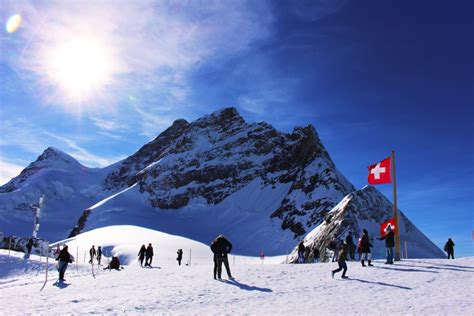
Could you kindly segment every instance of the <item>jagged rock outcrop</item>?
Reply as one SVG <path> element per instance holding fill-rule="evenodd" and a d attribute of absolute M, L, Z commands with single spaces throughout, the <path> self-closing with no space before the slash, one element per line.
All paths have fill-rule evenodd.
<path fill-rule="evenodd" d="M 355 238 L 354 243 L 357 244 L 357 240 L 362 234 L 362 229 L 367 229 L 371 242 L 374 246 L 372 250 L 374 258 L 381 258 L 385 256 L 385 247 L 384 241 L 378 241 L 380 224 L 393 217 L 393 204 L 382 194 L 378 190 L 371 186 L 367 186 L 362 189 L 353 192 L 344 197 L 332 210 L 325 215 L 324 221 L 303 238 L 304 243 L 307 248 L 305 256 L 306 262 L 313 262 L 315 255 L 315 249 L 318 249 L 321 261 L 327 261 L 333 253 L 327 249 L 331 240 L 338 238 L 344 241 L 349 232 L 352 232 Z M 413 225 L 403 213 L 399 210 L 399 222 L 401 250 L 406 257 L 405 248 L 405 241 L 408 252 L 408 256 L 419 258 L 437 258 L 444 257 L 444 253 Z M 290 262 L 296 262 L 297 258 L 297 245 L 290 256 Z"/>
<path fill-rule="evenodd" d="M 321 142 L 313 126 L 299 127 L 289 134 L 280 133 L 267 123 L 247 124 L 235 108 L 226 108 L 190 123 L 183 120 L 175 121 L 172 126 L 123 162 L 106 177 L 104 187 L 108 189 L 115 188 L 123 188 L 138 182 L 140 192 L 147 196 L 151 206 L 162 209 L 179 209 L 187 206 L 193 198 L 204 198 L 208 204 L 217 204 L 244 187 L 257 178 L 261 178 L 264 186 L 291 183 L 291 187 L 281 206 L 268 216 L 282 220 L 281 228 L 293 231 L 295 238 L 305 233 L 307 229 L 322 220 L 323 216 L 346 194 L 353 190 L 352 185 L 336 170 L 335 166 Z"/>

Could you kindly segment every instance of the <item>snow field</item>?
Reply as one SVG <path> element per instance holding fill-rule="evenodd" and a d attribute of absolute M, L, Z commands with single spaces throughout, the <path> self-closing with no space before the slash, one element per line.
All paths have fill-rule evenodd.
<path fill-rule="evenodd" d="M 361 267 L 360 262 L 348 262 L 348 280 L 342 280 L 340 272 L 332 280 L 330 270 L 337 268 L 337 263 L 322 263 L 297 265 L 275 264 L 230 264 L 236 282 L 228 281 L 224 269 L 222 282 L 214 280 L 212 259 L 207 263 L 188 266 L 155 261 L 154 268 L 142 268 L 135 264 L 127 265 L 120 271 L 100 271 L 93 278 L 89 265 L 79 264 L 78 270 L 70 266 L 65 274 L 66 282 L 54 284 L 58 272 L 51 271 L 53 279 L 40 291 L 44 281 L 43 263 L 39 264 L 34 256 L 27 264 L 31 267 L 26 271 L 14 267 L 23 263 L 19 255 L 10 258 L 3 249 L 0 253 L 0 267 L 12 271 L 7 276 L 3 275 L 0 281 L 1 301 L 0 314 L 4 315 L 29 313 L 36 314 L 48 313 L 59 314 L 69 313 L 130 314 L 148 313 L 159 314 L 242 314 L 261 315 L 276 314 L 281 315 L 308 314 L 347 314 L 378 315 L 387 313 L 415 315 L 449 314 L 470 315 L 474 309 L 472 296 L 474 280 L 474 258 L 465 258 L 453 260 L 439 259 L 416 259 L 404 260 L 393 265 L 384 265 L 382 261 L 374 261 L 374 267 Z"/>

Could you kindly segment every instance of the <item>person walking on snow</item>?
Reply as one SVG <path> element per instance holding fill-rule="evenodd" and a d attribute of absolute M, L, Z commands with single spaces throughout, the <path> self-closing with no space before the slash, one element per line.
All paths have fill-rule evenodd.
<path fill-rule="evenodd" d="M 451 238 L 449 238 L 444 247 L 444 249 L 447 253 L 448 255 L 448 259 L 450 259 L 450 256 L 453 260 L 454 258 L 454 247 L 455 245 Z"/>
<path fill-rule="evenodd" d="M 90 259 L 89 263 L 91 264 L 93 263 L 93 259 L 96 255 L 96 252 L 94 244 L 90 250 Z"/>
<path fill-rule="evenodd" d="M 348 250 L 348 246 L 346 242 L 344 242 L 341 246 L 341 248 L 339 252 L 338 263 L 338 269 L 332 270 L 331 275 L 333 279 L 336 272 L 337 273 L 343 270 L 342 276 L 340 276 L 344 279 L 345 279 L 349 278 L 346 276 L 347 267 L 346 260 L 346 255 Z"/>
<path fill-rule="evenodd" d="M 148 246 L 146 249 L 146 254 L 145 267 L 147 266 L 151 267 L 152 259 L 154 254 L 152 245 L 150 242 Z"/>
<path fill-rule="evenodd" d="M 233 279 L 230 269 L 228 259 L 228 253 L 230 253 L 232 249 L 232 245 L 226 237 L 221 234 L 212 242 L 211 247 L 212 252 L 215 254 L 215 262 L 217 266 L 217 276 L 219 280 L 221 279 L 222 269 L 222 264 L 223 262 L 229 279 Z M 215 279 L 215 273 L 214 276 Z"/>
<path fill-rule="evenodd" d="M 380 238 L 377 239 L 381 240 L 385 240 L 386 250 L 386 254 L 387 258 L 385 264 L 393 264 L 393 247 L 395 246 L 395 242 L 394 233 L 390 225 L 388 225 L 387 228 L 387 234 L 384 236 Z"/>
<path fill-rule="evenodd" d="M 369 238 L 367 229 L 363 229 L 363 234 L 361 238 L 361 244 L 362 256 L 361 263 L 365 268 L 364 259 L 367 259 L 368 261 L 368 266 L 373 266 L 371 263 L 371 251 L 370 247 L 372 247 L 372 243 L 371 245 Z"/>
<path fill-rule="evenodd" d="M 177 260 L 179 265 L 181 265 L 182 257 L 183 253 L 182 249 L 178 249 L 177 254 L 178 256 L 176 260 Z"/>
<path fill-rule="evenodd" d="M 97 253 L 97 257 L 98 265 L 101 265 L 101 257 L 102 253 L 101 246 L 98 246 Z"/>
<path fill-rule="evenodd" d="M 145 259 L 146 249 L 145 245 L 142 245 L 141 249 L 140 247 L 140 251 L 138 251 L 138 255 L 137 255 L 139 262 L 140 260 L 140 265 L 143 269 L 143 260 Z"/>
<path fill-rule="evenodd" d="M 72 258 L 68 251 L 68 247 L 66 244 L 61 251 L 55 261 L 59 261 L 58 265 L 59 279 L 61 281 L 65 281 L 64 276 L 66 270 L 68 266 L 68 264 L 73 262 Z"/>
<path fill-rule="evenodd" d="M 305 248 L 303 240 L 299 243 L 298 248 L 298 263 L 304 263 L 305 261 Z"/>
<path fill-rule="evenodd" d="M 143 244 L 140 249 L 138 255 L 141 267 L 143 267 L 143 263 L 145 256 L 146 252 L 146 248 L 144 244 Z"/>

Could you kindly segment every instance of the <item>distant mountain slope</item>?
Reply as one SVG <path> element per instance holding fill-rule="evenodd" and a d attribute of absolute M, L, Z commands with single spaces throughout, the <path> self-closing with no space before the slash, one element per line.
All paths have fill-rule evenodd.
<path fill-rule="evenodd" d="M 329 243 L 333 238 L 337 237 L 344 241 L 349 232 L 353 233 L 355 245 L 361 234 L 363 229 L 367 229 L 373 245 L 372 252 L 372 256 L 376 258 L 385 258 L 385 242 L 377 240 L 380 235 L 380 224 L 393 217 L 393 204 L 383 195 L 378 190 L 371 186 L 367 186 L 362 189 L 349 194 L 327 214 L 324 222 L 323 222 L 304 237 L 304 244 L 308 247 L 307 257 L 310 262 L 314 256 L 314 249 L 318 249 L 324 258 L 325 251 Z M 401 249 L 405 257 L 405 241 L 407 244 L 408 256 L 412 258 L 445 258 L 444 253 L 419 230 L 408 219 L 400 210 L 399 213 L 399 224 Z M 297 246 L 291 254 L 291 262 L 296 260 Z"/>

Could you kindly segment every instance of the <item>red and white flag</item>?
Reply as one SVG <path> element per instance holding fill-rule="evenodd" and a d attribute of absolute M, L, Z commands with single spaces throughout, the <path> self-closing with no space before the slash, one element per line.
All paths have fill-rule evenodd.
<path fill-rule="evenodd" d="M 368 167 L 369 171 L 368 180 L 369 184 L 375 185 L 378 184 L 391 183 L 391 158 L 389 157 L 384 160 L 376 164 L 372 165 Z"/>
<path fill-rule="evenodd" d="M 397 228 L 395 225 L 395 218 L 392 218 L 387 221 L 381 224 L 380 227 L 380 233 L 381 237 L 384 237 L 388 232 L 388 226 L 391 226 L 391 230 L 395 233 L 396 233 Z"/>

